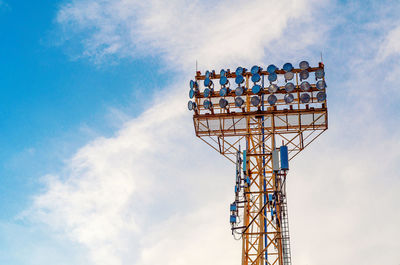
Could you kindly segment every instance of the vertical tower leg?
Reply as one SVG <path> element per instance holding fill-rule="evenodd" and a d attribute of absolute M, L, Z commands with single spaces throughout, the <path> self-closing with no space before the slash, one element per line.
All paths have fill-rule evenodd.
<path fill-rule="evenodd" d="M 277 173 L 273 172 L 272 165 L 272 152 L 275 148 L 274 140 L 274 133 L 270 131 L 266 134 L 260 134 L 263 121 L 260 119 L 251 119 L 248 124 L 249 126 L 249 133 L 247 137 L 247 168 L 246 175 L 250 177 L 251 182 L 249 187 L 245 191 L 246 196 L 243 239 L 243 246 L 242 265 L 284 265 L 284 258 L 281 225 L 282 227 L 282 205 L 281 177 Z"/>

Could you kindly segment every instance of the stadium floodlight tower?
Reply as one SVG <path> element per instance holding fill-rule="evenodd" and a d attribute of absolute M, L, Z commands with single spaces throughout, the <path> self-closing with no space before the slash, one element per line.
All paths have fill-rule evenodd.
<path fill-rule="evenodd" d="M 326 89 L 324 66 L 321 61 L 317 67 L 311 67 L 307 61 L 301 61 L 298 69 L 288 62 L 280 69 L 274 65 L 269 65 L 265 71 L 259 66 L 253 66 L 250 71 L 239 66 L 234 73 L 227 69 L 218 73 L 214 71 L 196 72 L 195 79 L 190 81 L 188 109 L 194 112 L 193 117 L 195 131 L 197 136 L 231 161 L 236 164 L 235 193 L 235 200 L 230 206 L 230 222 L 233 236 L 242 240 L 242 265 L 282 265 L 291 264 L 291 260 L 286 191 L 286 177 L 289 167 L 289 161 L 293 158 L 328 128 Z M 215 90 L 215 86 L 220 86 L 220 91 Z"/>

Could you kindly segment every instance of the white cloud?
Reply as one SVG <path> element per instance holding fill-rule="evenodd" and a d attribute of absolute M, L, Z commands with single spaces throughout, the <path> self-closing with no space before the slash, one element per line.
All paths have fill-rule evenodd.
<path fill-rule="evenodd" d="M 194 137 L 190 114 L 185 109 L 187 80 L 177 79 L 174 86 L 166 88 L 155 100 L 154 106 L 136 118 L 125 122 L 113 137 L 96 139 L 80 149 L 67 164 L 65 171 L 46 178 L 47 191 L 37 196 L 29 214 L 86 247 L 94 265 L 135 264 L 139 265 L 162 264 L 168 265 L 213 263 L 220 264 L 240 264 L 240 242 L 235 242 L 229 234 L 228 209 L 232 191 L 233 166 Z M 363 102 L 352 105 L 350 100 L 331 101 L 331 129 L 293 163 L 290 174 L 289 197 L 294 259 L 295 264 L 379 264 L 391 264 L 399 260 L 395 253 L 387 253 L 383 258 L 372 250 L 388 251 L 398 249 L 396 223 L 400 222 L 399 213 L 389 211 L 395 209 L 399 184 L 398 174 L 394 166 L 399 160 L 397 135 L 391 135 L 385 127 L 386 121 L 374 112 L 379 103 L 369 100 L 377 96 L 368 68 L 360 68 L 359 73 L 340 85 L 347 85 L 357 82 L 363 84 L 356 91 L 369 91 L 360 98 Z M 142 1 L 75 1 L 62 7 L 57 18 L 69 34 L 89 33 L 83 40 L 83 55 L 100 60 L 106 56 L 162 56 L 167 64 L 177 66 L 181 69 L 190 68 L 196 58 L 202 66 L 217 67 L 223 65 L 252 64 L 288 58 L 300 51 L 306 56 L 312 55 L 308 48 L 329 25 L 319 23 L 318 9 L 307 8 L 318 3 L 307 1 L 278 1 L 228 2 Z M 346 89 L 330 86 L 330 98 L 339 97 Z M 360 64 L 369 62 L 362 53 L 359 59 Z M 300 29 L 305 30 L 302 36 L 297 35 Z M 192 77 L 184 70 L 185 79 Z"/>
<path fill-rule="evenodd" d="M 116 136 L 108 139 L 99 138 L 81 149 L 70 161 L 64 177 L 51 176 L 46 178 L 47 191 L 36 198 L 34 207 L 29 214 L 59 231 L 63 231 L 69 238 L 86 246 L 95 264 L 129 264 L 128 260 L 137 260 L 139 264 L 150 264 L 158 258 L 154 253 L 165 253 L 164 264 L 177 264 L 172 253 L 182 253 L 180 259 L 182 264 L 189 262 L 194 252 L 201 256 L 201 246 L 205 241 L 211 254 L 216 251 L 221 237 L 230 239 L 228 225 L 224 214 L 212 220 L 217 212 L 225 211 L 229 202 L 231 187 L 224 184 L 232 182 L 233 177 L 224 177 L 220 164 L 225 165 L 229 164 L 193 137 L 190 115 L 182 105 L 185 95 L 175 96 L 181 88 L 175 88 L 173 96 L 166 96 L 169 107 L 165 109 L 165 101 L 161 102 L 137 118 L 126 123 Z M 212 156 L 218 164 L 208 166 L 210 173 L 199 170 Z M 220 230 L 213 237 L 203 238 L 205 231 Z M 188 244 L 187 240 L 193 236 L 198 238 L 194 244 Z M 220 259 L 237 255 L 226 252 Z M 205 197 L 204 190 L 211 192 Z M 222 203 L 213 205 L 214 200 Z M 187 244 L 185 248 L 172 243 L 182 245 Z M 227 241 L 228 245 L 232 246 L 233 242 Z M 198 259 L 199 264 L 205 259 Z M 205 203 L 211 206 L 204 208 Z"/>
<path fill-rule="evenodd" d="M 400 25 L 399 27 L 397 23 L 393 25 L 392 23 L 386 26 L 391 30 L 386 30 L 387 33 L 383 41 L 381 41 L 379 50 L 378 55 L 378 61 L 381 62 L 388 58 L 390 56 L 395 55 L 399 55 L 400 53 Z"/>
<path fill-rule="evenodd" d="M 168 64 L 181 69 L 194 68 L 196 58 L 200 62 L 200 66 L 219 67 L 223 61 L 225 66 L 240 63 L 259 63 L 266 57 L 273 58 L 279 42 L 279 48 L 292 52 L 306 47 L 316 39 L 315 31 L 319 32 L 321 37 L 323 26 L 311 23 L 316 15 L 308 6 L 312 5 L 317 9 L 320 4 L 313 0 L 291 1 L 220 1 L 216 3 L 212 1 L 187 1 L 183 0 L 163 1 L 156 0 L 148 1 L 106 1 L 86 0 L 64 5 L 56 20 L 63 25 L 67 34 L 72 32 L 83 31 L 90 35 L 82 40 L 84 55 L 100 60 L 105 56 L 115 55 L 119 57 L 130 56 L 162 56 Z M 282 40 L 286 33 L 290 37 Z M 297 31 L 296 37 L 292 33 Z"/>

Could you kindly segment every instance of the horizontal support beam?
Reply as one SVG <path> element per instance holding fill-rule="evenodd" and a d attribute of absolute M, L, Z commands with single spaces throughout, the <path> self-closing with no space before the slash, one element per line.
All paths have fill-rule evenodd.
<path fill-rule="evenodd" d="M 323 114 L 327 113 L 327 107 L 323 107 L 321 108 L 298 109 L 293 109 L 273 110 L 275 109 L 263 111 L 261 110 L 246 112 L 238 112 L 222 113 L 218 113 L 210 114 L 212 113 L 198 114 L 194 114 L 193 117 L 195 119 L 202 120 L 224 118 L 241 117 L 254 116 L 254 118 L 262 118 L 262 116 L 276 115 L 283 114 L 289 115 L 300 114 Z"/>
<path fill-rule="evenodd" d="M 196 136 L 200 137 L 203 136 L 219 136 L 223 137 L 238 136 L 245 136 L 249 134 L 247 130 L 248 129 L 228 129 L 230 130 L 224 129 L 217 129 L 213 130 L 202 130 L 196 131 Z M 297 133 L 300 131 L 298 130 L 305 131 L 311 131 L 320 130 L 322 131 L 327 129 L 327 124 L 322 124 L 324 125 L 315 125 L 305 126 L 307 125 L 299 126 L 287 126 L 275 127 L 275 134 L 280 134 L 280 133 L 284 134 L 289 133 Z M 251 130 L 251 134 L 254 135 L 262 135 L 262 133 L 260 129 L 258 133 L 253 130 Z M 269 134 L 268 130 L 265 134 Z M 266 130 L 270 128 L 266 127 L 265 127 Z M 291 131 L 287 129 L 291 129 L 293 131 Z"/>

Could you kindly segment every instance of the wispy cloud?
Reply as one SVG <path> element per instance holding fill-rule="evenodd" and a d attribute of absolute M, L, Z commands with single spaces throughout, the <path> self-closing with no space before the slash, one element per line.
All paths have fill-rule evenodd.
<path fill-rule="evenodd" d="M 203 243 L 207 242 L 209 251 L 216 252 L 221 241 L 210 242 L 212 238 L 201 238 L 203 231 L 216 229 L 212 224 L 225 225 L 225 218 L 212 219 L 215 212 L 225 208 L 225 204 L 213 205 L 211 202 L 227 198 L 231 189 L 218 192 L 230 178 L 218 178 L 223 175 L 220 168 L 216 165 L 208 167 L 212 173 L 204 175 L 200 170 L 193 170 L 202 167 L 211 151 L 200 143 L 193 140 L 190 117 L 181 104 L 186 95 L 165 97 L 172 111 L 166 112 L 163 101 L 136 119 L 126 123 L 117 136 L 109 139 L 99 138 L 81 149 L 72 159 L 64 176 L 46 176 L 48 191 L 36 197 L 34 207 L 29 214 L 35 218 L 64 233 L 71 239 L 85 245 L 90 251 L 90 256 L 95 264 L 126 264 L 133 260 L 140 264 L 151 264 L 159 258 L 155 253 L 165 253 L 164 264 L 187 264 Z M 187 240 L 197 234 L 197 244 L 188 244 Z M 221 230 L 217 235 L 230 239 L 229 232 Z M 185 253 L 178 263 L 172 253 Z M 207 259 L 203 257 L 192 264 L 203 264 Z M 211 191 L 205 198 L 202 194 L 205 189 Z M 170 243 L 176 241 L 181 242 L 182 247 Z M 175 95 L 181 89 L 171 88 Z M 212 154 L 215 160 L 219 159 L 218 154 Z M 227 241 L 228 245 L 232 246 L 233 242 Z M 205 209 L 201 204 L 208 205 Z"/>
<path fill-rule="evenodd" d="M 82 36 L 72 34 L 77 32 L 85 34 L 85 38 L 81 39 L 83 55 L 94 59 L 98 61 L 110 56 L 124 57 L 129 56 L 137 57 L 144 56 L 161 56 L 167 64 L 181 68 L 193 67 L 196 59 L 200 62 L 201 66 L 214 67 L 220 67 L 222 62 L 226 64 L 249 63 L 260 62 L 266 57 L 273 57 L 278 43 L 285 43 L 284 49 L 289 53 L 306 47 L 311 44 L 316 36 L 315 31 L 321 32 L 323 27 L 315 25 L 313 17 L 318 17 L 318 13 L 307 7 L 312 5 L 318 8 L 321 4 L 312 0 L 292 1 L 286 0 L 277 2 L 269 1 L 220 1 L 216 4 L 212 1 L 186 1 L 182 0 L 164 1 L 103 1 L 87 0 L 79 1 L 64 5 L 58 15 L 57 20 L 63 27 L 67 36 Z M 294 36 L 295 30 L 302 33 L 296 35 L 296 42 L 290 41 Z"/>
<path fill-rule="evenodd" d="M 379 58 L 381 61 L 392 55 L 396 55 L 400 54 L 400 26 L 398 26 L 389 31 L 382 44 L 379 50 Z"/>

